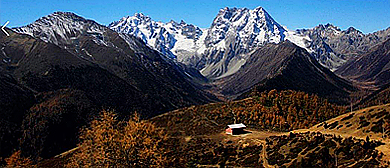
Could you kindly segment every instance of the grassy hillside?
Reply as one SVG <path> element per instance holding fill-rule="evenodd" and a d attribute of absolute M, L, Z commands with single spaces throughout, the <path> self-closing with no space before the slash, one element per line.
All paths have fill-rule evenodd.
<path fill-rule="evenodd" d="M 346 138 L 329 134 L 323 134 L 316 132 L 297 133 L 290 133 L 289 135 L 279 136 L 273 136 L 266 139 L 266 152 L 269 165 L 277 167 L 357 167 L 385 167 L 390 165 L 382 161 L 383 154 L 374 148 L 382 144 L 377 141 L 367 141 L 350 137 Z"/>
<path fill-rule="evenodd" d="M 375 106 L 351 112 L 331 119 L 316 125 L 310 128 L 311 131 L 324 131 L 328 133 L 333 133 L 343 134 L 347 135 L 361 138 L 365 138 L 368 136 L 373 139 L 383 140 L 388 141 L 390 140 L 390 103 L 385 105 Z"/>
<path fill-rule="evenodd" d="M 344 114 L 321 123 L 314 126 L 309 129 L 297 130 L 297 132 L 313 131 L 317 131 L 328 134 L 332 134 L 339 135 L 345 137 L 353 137 L 361 139 L 365 139 L 367 138 L 385 143 L 377 148 L 380 151 L 384 153 L 384 157 L 386 160 L 390 160 L 390 103 L 385 105 L 374 106 Z"/>

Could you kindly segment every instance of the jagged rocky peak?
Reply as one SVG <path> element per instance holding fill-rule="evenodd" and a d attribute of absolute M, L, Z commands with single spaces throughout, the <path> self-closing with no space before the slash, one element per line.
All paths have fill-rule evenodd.
<path fill-rule="evenodd" d="M 135 15 L 134 16 L 141 19 L 150 19 L 150 17 L 145 15 L 144 14 L 140 12 L 141 13 L 135 13 Z"/>
<path fill-rule="evenodd" d="M 84 21 L 88 20 L 84 18 L 80 16 L 79 16 L 76 14 L 72 12 L 67 12 L 57 11 L 52 14 L 48 16 L 50 17 L 51 16 L 60 16 L 72 19 L 76 21 Z"/>
<path fill-rule="evenodd" d="M 148 38 L 155 38 L 157 37 L 153 35 L 153 32 L 159 32 L 155 30 L 159 30 L 162 29 L 163 31 L 167 31 L 172 34 L 179 33 L 178 29 L 187 29 L 183 31 L 200 31 L 202 30 L 198 27 L 191 24 L 187 24 L 184 20 L 181 20 L 180 23 L 175 22 L 177 21 L 172 20 L 166 23 L 161 22 L 152 20 L 149 16 L 145 15 L 142 13 L 136 13 L 132 16 L 123 17 L 121 20 L 112 22 L 109 26 L 110 28 L 119 32 L 126 33 L 134 34 L 139 32 L 140 31 L 144 34 L 149 34 L 151 37 Z M 139 30 L 142 28 L 147 29 L 145 30 Z"/>
<path fill-rule="evenodd" d="M 70 12 L 62 12 L 58 11 L 49 15 L 42 17 L 38 19 L 32 23 L 26 26 L 25 26 L 14 28 L 16 30 L 20 30 L 24 28 L 42 27 L 46 27 L 64 25 L 71 25 L 74 27 L 80 27 L 81 29 L 81 24 L 91 23 L 95 23 L 94 21 L 86 19 L 74 13 Z"/>
<path fill-rule="evenodd" d="M 218 14 L 214 20 L 209 31 L 209 35 L 206 39 L 205 43 L 209 46 L 218 43 L 230 35 L 235 35 L 239 36 L 244 44 L 249 46 L 263 44 L 270 42 L 274 42 L 277 43 L 284 40 L 284 34 L 283 34 L 286 30 L 273 19 L 262 7 L 258 7 L 252 10 L 247 8 L 229 8 L 227 7 L 220 10 Z"/>
<path fill-rule="evenodd" d="M 348 34 L 354 33 L 355 34 L 363 35 L 363 33 L 359 30 L 358 30 L 353 27 L 349 27 L 346 31 L 345 29 L 345 33 Z"/>
<path fill-rule="evenodd" d="M 75 21 L 88 21 L 88 20 L 84 18 L 79 16 L 76 14 L 72 12 L 67 12 L 57 11 L 53 13 L 46 16 L 40 18 L 36 20 L 36 21 L 28 25 L 32 25 L 35 23 L 45 23 L 43 24 L 56 23 L 62 22 L 65 20 L 74 22 Z"/>
<path fill-rule="evenodd" d="M 142 29 L 144 29 L 152 31 L 154 30 L 153 25 L 154 27 L 152 20 L 149 16 L 147 16 L 142 13 L 136 13 L 132 16 L 127 16 L 122 18 L 118 21 L 115 21 L 109 24 L 109 28 L 115 31 L 123 33 L 127 33 L 135 35 L 142 39 L 146 42 L 148 37 L 141 32 L 140 29 L 142 25 Z M 152 34 L 152 33 L 153 32 L 149 33 Z"/>
<path fill-rule="evenodd" d="M 324 28 L 325 29 L 332 29 L 340 31 L 342 30 L 338 27 L 330 23 L 328 23 L 325 25 L 320 24 L 319 26 Z"/>
<path fill-rule="evenodd" d="M 173 20 L 171 20 L 171 21 L 163 25 L 170 33 L 176 35 L 176 34 L 180 34 L 184 36 L 189 39 L 193 39 L 196 40 L 201 36 L 203 32 L 202 32 L 201 28 L 198 27 L 192 24 L 189 24 L 182 20 L 178 23 Z"/>
<path fill-rule="evenodd" d="M 91 33 L 96 35 L 100 34 L 101 35 L 105 28 L 105 27 L 95 22 L 96 21 L 86 19 L 74 13 L 70 12 L 55 12 L 51 14 L 46 16 L 45 16 L 26 26 L 18 27 L 12 29 L 19 33 L 27 34 L 32 36 L 37 37 L 46 42 L 53 43 L 60 46 L 71 43 L 73 38 L 77 37 L 80 33 Z"/>
<path fill-rule="evenodd" d="M 387 30 L 380 31 L 370 34 L 365 34 L 358 30 L 353 27 L 349 27 L 347 30 L 342 30 L 336 26 L 329 24 L 323 25 L 321 24 L 311 29 L 301 29 L 296 32 L 302 35 L 306 35 L 312 40 L 309 46 L 312 51 L 312 55 L 324 66 L 333 71 L 335 71 L 349 60 L 368 51 L 371 47 L 376 45 L 384 41 L 389 38 Z"/>
<path fill-rule="evenodd" d="M 322 32 L 322 36 L 325 37 L 333 34 L 329 34 L 327 33 L 332 33 L 341 36 L 347 34 L 353 34 L 351 33 L 358 35 L 365 35 L 360 31 L 358 30 L 353 27 L 349 27 L 348 29 L 344 30 L 342 30 L 338 27 L 332 24 L 328 23 L 324 25 L 322 24 L 320 24 L 312 29 L 302 29 L 305 31 L 309 31 L 311 30 L 317 32 Z"/>
<path fill-rule="evenodd" d="M 120 29 L 123 26 L 135 26 L 150 23 L 152 21 L 150 17 L 145 15 L 142 13 L 136 13 L 132 16 L 128 16 L 121 18 L 121 20 L 113 22 L 108 26 L 111 27 L 115 26 L 115 27 Z"/>

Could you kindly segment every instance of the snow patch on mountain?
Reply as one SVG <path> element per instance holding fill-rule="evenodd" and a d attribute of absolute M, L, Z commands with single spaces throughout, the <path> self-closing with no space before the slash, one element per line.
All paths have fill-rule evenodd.
<path fill-rule="evenodd" d="M 311 41 L 311 40 L 308 36 L 299 34 L 297 32 L 293 31 L 286 31 L 285 34 L 286 38 L 284 39 L 288 40 L 293 43 L 300 47 L 305 49 L 309 52 L 311 53 L 314 52 L 310 47 L 309 49 L 308 43 L 312 42 Z"/>

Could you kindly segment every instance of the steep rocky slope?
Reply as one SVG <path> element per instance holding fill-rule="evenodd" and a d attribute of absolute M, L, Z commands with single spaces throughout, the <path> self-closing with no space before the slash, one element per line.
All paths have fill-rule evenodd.
<path fill-rule="evenodd" d="M 21 85 L 11 76 L 0 70 L 0 117 L 0 157 L 7 157 L 9 152 L 18 146 L 18 138 L 20 137 L 21 133 L 20 127 L 24 117 L 26 115 L 27 111 L 36 101 L 33 92 L 27 88 Z"/>
<path fill-rule="evenodd" d="M 366 97 L 357 104 L 355 106 L 359 108 L 364 108 L 377 105 L 381 105 L 390 103 L 390 84 L 384 85 L 381 89 L 377 90 L 371 94 Z"/>
<path fill-rule="evenodd" d="M 268 44 L 258 49 L 250 55 L 248 60 L 237 73 L 225 78 L 215 81 L 221 83 L 218 88 L 222 94 L 229 96 L 235 97 L 245 92 L 250 92 L 254 90 L 261 92 L 265 90 L 277 89 L 282 90 L 290 89 L 303 91 L 309 93 L 313 93 L 326 98 L 334 102 L 345 103 L 346 100 L 350 91 L 354 89 L 348 82 L 340 78 L 324 67 L 322 66 L 314 59 L 310 55 L 305 49 L 301 48 L 290 42 L 284 42 L 277 44 Z M 246 93 L 240 97 L 245 97 Z"/>
<path fill-rule="evenodd" d="M 346 78 L 360 82 L 362 82 L 373 85 L 381 86 L 390 83 L 390 39 L 384 42 L 373 47 L 366 53 L 358 57 L 351 60 L 338 69 L 336 73 Z"/>
<path fill-rule="evenodd" d="M 126 115 L 138 110 L 142 113 L 146 114 L 150 113 L 142 110 L 147 109 L 150 104 L 146 104 L 145 98 L 140 91 L 120 78 L 95 64 L 76 56 L 61 48 L 53 44 L 44 42 L 27 35 L 19 34 L 8 30 L 10 36 L 1 35 L 0 42 L 8 61 L 1 64 L 4 71 L 5 77 L 1 82 L 2 92 L 4 102 L 0 104 L 0 108 L 3 109 L 6 117 L 2 117 L 1 125 L 5 124 L 10 126 L 1 138 L 1 143 L 8 143 L 4 139 L 11 137 L 15 138 L 12 145 L 7 146 L 7 149 L 2 149 L 1 154 L 8 155 L 13 150 L 23 148 L 26 154 L 32 154 L 36 157 L 50 157 L 59 152 L 67 150 L 72 144 L 77 143 L 75 137 L 81 127 L 95 115 L 96 109 L 105 108 L 111 108 L 118 109 L 119 114 Z M 8 131 L 13 131 L 12 136 L 8 136 Z M 58 136 L 59 131 L 66 137 Z M 54 129 L 58 127 L 63 129 Z"/>

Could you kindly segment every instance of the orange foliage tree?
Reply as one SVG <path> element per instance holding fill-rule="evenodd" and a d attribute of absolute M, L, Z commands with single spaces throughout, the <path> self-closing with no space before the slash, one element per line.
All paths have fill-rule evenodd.
<path fill-rule="evenodd" d="M 118 120 L 113 112 L 104 110 L 98 119 L 92 121 L 89 128 L 83 129 L 80 136 L 81 141 L 78 147 L 77 153 L 72 157 L 70 162 L 66 167 L 161 167 L 165 165 L 167 159 L 163 156 L 164 152 L 163 148 L 161 147 L 166 138 L 162 131 L 157 129 L 152 123 L 145 121 L 140 121 L 139 116 L 135 115 L 129 120 L 127 122 Z"/>
<path fill-rule="evenodd" d="M 6 163 L 6 167 L 12 168 L 17 167 L 33 167 L 33 162 L 28 158 L 22 157 L 21 155 L 21 151 L 16 151 L 9 157 L 5 159 Z"/>

